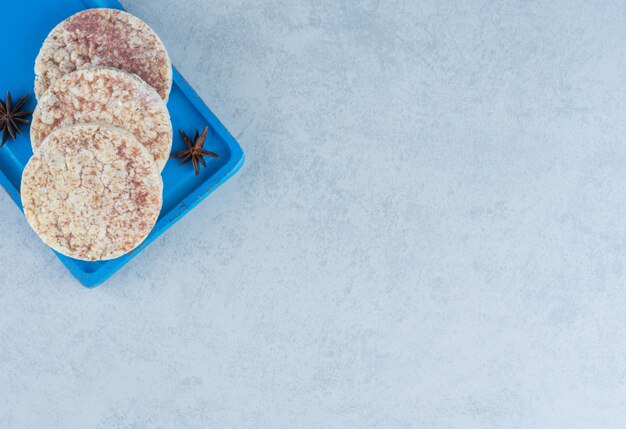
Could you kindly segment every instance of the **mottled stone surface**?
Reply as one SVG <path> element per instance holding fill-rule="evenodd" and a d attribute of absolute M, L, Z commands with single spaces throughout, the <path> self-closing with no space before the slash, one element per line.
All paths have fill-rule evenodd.
<path fill-rule="evenodd" d="M 159 239 L 107 284 L 93 291 L 81 288 L 36 237 L 7 196 L 0 192 L 0 399 L 0 427 L 189 428 L 623 428 L 626 420 L 626 221 L 626 20 L 622 1 L 337 1 L 267 0 L 184 1 L 173 9 L 169 0 L 125 0 L 127 8 L 150 24 L 166 43 L 174 63 L 243 145 L 248 160 L 241 172 Z"/>

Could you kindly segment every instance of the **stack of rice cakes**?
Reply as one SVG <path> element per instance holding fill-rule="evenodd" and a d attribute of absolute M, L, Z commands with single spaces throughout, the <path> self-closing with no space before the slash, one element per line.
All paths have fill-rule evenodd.
<path fill-rule="evenodd" d="M 143 242 L 156 223 L 162 204 L 163 183 L 160 174 L 170 154 L 172 142 L 172 126 L 166 104 L 172 85 L 172 70 L 168 54 L 162 42 L 146 24 L 128 13 L 111 9 L 90 9 L 72 16 L 55 27 L 44 42 L 35 64 L 35 91 L 38 101 L 31 125 L 31 142 L 34 154 L 24 170 L 21 187 L 22 202 L 28 223 L 45 243 L 60 253 L 76 259 L 91 261 L 115 259 L 131 251 Z"/>

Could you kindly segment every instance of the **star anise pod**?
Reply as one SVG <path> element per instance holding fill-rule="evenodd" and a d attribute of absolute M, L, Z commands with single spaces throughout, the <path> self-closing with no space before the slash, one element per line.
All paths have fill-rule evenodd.
<path fill-rule="evenodd" d="M 16 137 L 16 133 L 21 134 L 22 132 L 18 124 L 27 124 L 29 121 L 25 117 L 33 113 L 20 111 L 20 110 L 30 95 L 27 94 L 19 100 L 15 106 L 12 106 L 12 100 L 10 92 L 7 92 L 6 103 L 0 100 L 0 129 L 3 133 L 0 147 L 4 146 L 10 135 L 15 141 Z"/>
<path fill-rule="evenodd" d="M 199 163 L 201 163 L 206 169 L 207 165 L 203 157 L 206 156 L 215 158 L 219 158 L 218 154 L 203 149 L 207 137 L 208 129 L 207 125 L 201 134 L 199 134 L 197 129 L 193 141 L 187 136 L 183 130 L 179 131 L 188 149 L 179 152 L 171 156 L 171 158 L 183 158 L 179 164 L 180 165 L 184 164 L 191 160 L 195 170 L 196 176 L 198 176 L 200 171 Z"/>

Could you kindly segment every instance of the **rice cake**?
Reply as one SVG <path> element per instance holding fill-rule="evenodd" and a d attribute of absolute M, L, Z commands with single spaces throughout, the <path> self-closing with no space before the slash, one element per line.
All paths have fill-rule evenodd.
<path fill-rule="evenodd" d="M 141 145 L 131 133 L 118 127 L 100 124 L 79 124 L 59 129 L 52 133 L 30 160 L 24 169 L 21 186 L 22 202 L 27 221 L 44 242 L 58 252 L 76 259 L 92 261 L 114 259 L 131 251 L 145 239 L 155 224 L 161 208 L 163 184 L 157 167 L 148 151 Z"/>
<path fill-rule="evenodd" d="M 33 152 L 35 152 L 48 135 L 58 128 L 69 125 L 96 122 L 114 125 L 130 131 L 151 153 L 160 170 L 164 168 L 170 154 L 172 143 L 172 126 L 166 105 L 153 88 L 149 86 L 137 76 L 113 68 L 92 68 L 73 72 L 55 81 L 40 99 L 33 115 L 30 133 Z"/>
<path fill-rule="evenodd" d="M 114 67 L 137 75 L 154 88 L 163 100 L 167 101 L 172 85 L 172 68 L 170 59 L 164 44 L 149 26 L 140 19 L 120 10 L 101 8 L 84 10 L 59 23 L 46 38 L 35 62 L 35 94 L 38 100 L 54 81 L 73 71 L 96 66 Z"/>

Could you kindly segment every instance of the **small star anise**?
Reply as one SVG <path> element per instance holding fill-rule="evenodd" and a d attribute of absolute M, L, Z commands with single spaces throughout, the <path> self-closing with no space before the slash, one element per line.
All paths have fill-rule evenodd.
<path fill-rule="evenodd" d="M 207 166 L 203 157 L 206 156 L 215 158 L 219 158 L 218 154 L 203 149 L 204 143 L 205 143 L 208 131 L 208 126 L 206 126 L 204 130 L 200 135 L 197 129 L 192 143 L 189 137 L 185 134 L 183 130 L 179 130 L 188 149 L 177 153 L 171 156 L 171 158 L 183 158 L 179 164 L 180 165 L 184 164 L 191 160 L 195 170 L 196 176 L 198 176 L 200 171 L 199 162 L 206 168 Z"/>
<path fill-rule="evenodd" d="M 15 140 L 16 138 L 16 133 L 21 134 L 22 132 L 19 127 L 19 124 L 27 124 L 29 121 L 23 117 L 30 115 L 33 112 L 25 112 L 19 111 L 29 97 L 29 94 L 27 94 L 19 100 L 15 106 L 12 106 L 12 100 L 10 92 L 7 92 L 6 103 L 0 100 L 0 129 L 3 133 L 0 148 L 4 145 L 10 136 Z"/>

